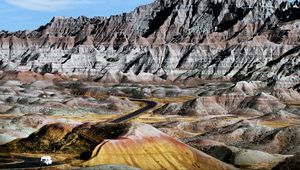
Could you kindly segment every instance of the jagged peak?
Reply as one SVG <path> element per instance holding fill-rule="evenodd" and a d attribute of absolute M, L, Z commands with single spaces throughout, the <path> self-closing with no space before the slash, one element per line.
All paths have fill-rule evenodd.
<path fill-rule="evenodd" d="M 85 22 L 90 20 L 88 17 L 84 16 L 80 16 L 76 18 L 76 17 L 59 16 L 58 16 L 56 16 L 52 18 L 51 23 L 59 22 L 64 21 L 64 22 L 67 21 L 72 21 L 76 20 L 78 21 Z"/>

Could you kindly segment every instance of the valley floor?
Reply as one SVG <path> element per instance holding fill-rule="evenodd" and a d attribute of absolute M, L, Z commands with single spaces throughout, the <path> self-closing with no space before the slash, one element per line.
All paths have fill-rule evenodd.
<path fill-rule="evenodd" d="M 300 143 L 300 93 L 295 89 L 269 87 L 263 82 L 212 82 L 187 88 L 169 85 L 118 84 L 110 86 L 98 83 L 78 80 L 54 79 L 43 79 L 23 82 L 19 79 L 13 78 L 5 78 L 0 81 L 0 146 L 1 157 L 0 168 L 21 168 L 45 167 L 39 163 L 39 158 L 43 155 L 51 155 L 55 161 L 53 168 L 62 169 L 95 167 L 104 169 L 110 166 L 119 168 L 124 165 L 126 169 L 238 169 L 296 169 L 299 163 Z"/>

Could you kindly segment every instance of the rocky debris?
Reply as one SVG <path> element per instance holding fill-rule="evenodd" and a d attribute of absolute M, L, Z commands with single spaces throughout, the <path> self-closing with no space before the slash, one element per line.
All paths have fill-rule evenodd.
<path fill-rule="evenodd" d="M 237 167 L 245 169 L 270 169 L 286 159 L 288 157 L 292 157 L 278 154 L 269 154 L 269 153 L 256 150 L 244 149 L 239 148 L 225 145 L 225 144 L 212 141 L 208 140 L 200 140 L 195 143 L 191 143 L 190 145 L 216 158 L 224 162 L 232 164 Z"/>
<path fill-rule="evenodd" d="M 265 139 L 267 140 L 262 141 L 264 145 L 253 145 L 252 148 L 259 150 L 265 151 L 271 153 L 279 153 L 289 155 L 293 155 L 299 152 L 300 146 L 299 148 L 300 140 L 298 132 L 299 134 L 300 127 L 296 125 L 297 126 L 293 126 L 284 128 L 273 135 L 274 137 L 270 139 Z"/>
<path fill-rule="evenodd" d="M 263 126 L 252 122 L 239 121 L 235 123 L 228 125 L 211 129 L 203 129 L 207 131 L 202 131 L 201 130 L 202 134 L 189 138 L 185 138 L 181 141 L 193 145 L 193 143 L 197 144 L 198 141 L 205 140 L 210 140 L 220 142 L 230 146 L 235 146 L 241 148 L 256 150 L 274 154 L 282 154 L 291 155 L 297 153 L 299 150 L 299 135 L 297 135 L 300 127 L 296 125 L 276 128 Z"/>
<path fill-rule="evenodd" d="M 224 117 L 205 118 L 191 122 L 181 122 L 176 126 L 180 129 L 182 129 L 191 132 L 199 133 L 208 132 L 212 132 L 217 130 L 223 127 L 225 127 L 238 122 L 241 120 L 234 117 L 227 117 L 222 116 Z"/>
<path fill-rule="evenodd" d="M 278 99 L 273 96 L 269 95 L 262 92 L 252 97 L 237 93 L 232 93 L 210 96 L 204 96 L 185 102 L 182 104 L 175 103 L 167 104 L 160 108 L 154 111 L 154 113 L 165 115 L 165 114 L 190 115 L 188 116 L 195 115 L 223 115 L 227 114 L 248 115 L 261 115 L 265 113 L 270 113 L 284 109 L 285 109 L 286 105 L 284 104 Z"/>
<path fill-rule="evenodd" d="M 72 107 L 77 107 L 84 106 L 88 107 L 99 108 L 100 106 L 93 102 L 90 102 L 82 98 L 78 98 L 80 97 L 76 98 L 73 98 L 67 101 L 66 100 L 64 104 L 67 106 Z"/>
<path fill-rule="evenodd" d="M 244 98 L 246 99 L 242 101 L 238 107 L 239 108 L 243 109 L 247 108 L 254 109 L 263 113 L 271 113 L 285 108 L 287 106 L 280 101 L 280 100 L 273 96 L 265 93 L 264 92 L 260 92 L 255 96 L 247 98 Z"/>
<path fill-rule="evenodd" d="M 282 89 L 274 89 L 271 94 L 272 95 L 283 101 L 288 102 L 295 102 L 300 101 L 300 93 L 295 90 L 291 89 L 286 89 L 280 88 Z"/>
<path fill-rule="evenodd" d="M 187 94 L 193 95 L 198 94 L 199 97 L 195 97 L 194 99 L 181 103 L 176 102 L 172 103 L 167 103 L 153 112 L 153 113 L 163 115 L 197 116 L 220 115 L 225 115 L 229 114 L 243 116 L 260 116 L 271 113 L 288 112 L 293 114 L 300 115 L 298 108 L 299 98 L 299 93 L 293 89 L 272 87 L 268 87 L 266 83 L 258 82 L 247 82 L 243 81 L 232 84 L 225 85 L 221 83 L 217 84 L 208 84 L 195 88 L 188 93 Z M 157 89 L 156 92 L 162 96 L 165 96 L 165 90 L 161 89 Z"/>
<path fill-rule="evenodd" d="M 54 120 L 44 115 L 38 114 L 27 114 L 16 118 L 12 119 L 11 123 L 17 125 L 21 127 L 22 126 L 30 127 L 35 128 L 41 128 L 41 126 L 43 126 L 47 124 L 50 124 L 54 122 Z"/>
<path fill-rule="evenodd" d="M 192 146 L 212 156 L 217 159 L 227 163 L 234 164 L 235 158 L 235 152 L 231 149 L 225 145 L 224 144 L 212 142 L 210 140 L 207 144 L 207 141 L 200 141 L 196 144 Z"/>
<path fill-rule="evenodd" d="M 294 114 L 289 113 L 289 112 L 281 110 L 281 111 L 276 112 L 263 115 L 263 116 L 256 118 L 258 121 L 287 121 L 296 120 L 300 118 L 300 117 Z"/>
<path fill-rule="evenodd" d="M 78 88 L 74 88 L 77 90 L 74 90 L 74 94 L 85 94 L 88 96 L 103 96 L 104 94 L 108 95 L 121 96 L 129 96 L 132 98 L 152 98 L 150 97 L 158 98 L 162 98 L 169 97 L 167 98 L 179 97 L 183 97 L 192 95 L 195 93 L 195 89 L 190 89 L 180 88 L 176 86 L 172 85 L 163 85 L 165 86 L 148 84 L 147 85 L 139 84 L 131 84 L 124 83 L 126 84 L 120 84 L 112 86 L 102 86 L 101 84 L 97 86 L 93 86 L 87 85 L 84 87 Z"/>
<path fill-rule="evenodd" d="M 41 113 L 49 115 L 81 115 L 85 113 L 110 114 L 118 114 L 130 111 L 136 109 L 137 105 L 130 101 L 126 99 L 121 99 L 114 97 L 110 96 L 105 100 L 97 100 L 97 96 L 87 98 L 84 93 L 75 97 L 74 94 L 72 94 L 70 89 L 62 88 L 58 86 L 55 82 L 48 80 L 39 80 L 32 83 L 25 84 L 18 81 L 4 80 L 0 83 L 0 113 L 5 114 L 32 114 Z M 106 93 L 100 94 L 100 96 Z"/>
<path fill-rule="evenodd" d="M 286 125 L 283 127 L 272 127 L 262 126 L 261 124 L 257 124 L 257 121 L 266 121 L 262 118 L 244 121 L 237 119 L 221 117 L 209 118 L 194 122 L 183 122 L 175 124 L 173 123 L 169 129 L 179 129 L 187 131 L 187 132 L 200 133 L 199 135 L 190 136 L 186 135 L 181 141 L 214 157 L 222 161 L 244 169 L 269 169 L 281 167 L 293 167 L 298 163 L 297 154 L 299 151 L 299 137 L 298 132 L 300 128 L 298 125 Z M 276 123 L 284 123 L 285 121 L 289 121 L 292 119 L 288 119 L 284 121 Z"/>
<path fill-rule="evenodd" d="M 151 4 L 138 7 L 133 12 L 107 17 L 97 17 L 91 18 L 81 17 L 77 18 L 55 17 L 47 24 L 33 31 L 20 31 L 12 33 L 5 31 L 0 32 L 0 69 L 7 71 L 29 71 L 40 72 L 45 76 L 50 73 L 63 73 L 67 75 L 74 75 L 90 78 L 97 81 L 116 83 L 124 82 L 169 83 L 173 81 L 183 80 L 189 84 L 199 79 L 218 79 L 239 81 L 244 80 L 258 80 L 267 82 L 269 86 L 284 87 L 293 87 L 299 83 L 299 43 L 300 39 L 299 18 L 299 2 L 290 3 L 285 1 L 265 0 L 218 1 L 214 0 L 157 0 Z M 18 76 L 24 82 L 31 82 L 42 77 L 24 76 Z"/>
<path fill-rule="evenodd" d="M 244 117 L 244 116 L 249 117 L 253 117 L 262 116 L 266 114 L 264 113 L 263 113 L 257 110 L 248 108 L 244 108 L 242 109 L 238 109 L 232 112 L 231 113 L 231 114 Z"/>
<path fill-rule="evenodd" d="M 286 169 L 295 170 L 299 169 L 300 160 L 300 156 L 298 152 L 295 156 L 288 158 L 284 161 L 283 161 L 279 164 L 273 168 L 271 169 L 274 170 L 284 170 Z"/>

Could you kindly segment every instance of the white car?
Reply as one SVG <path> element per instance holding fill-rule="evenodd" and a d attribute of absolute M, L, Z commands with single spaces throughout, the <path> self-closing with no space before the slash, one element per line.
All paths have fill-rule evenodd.
<path fill-rule="evenodd" d="M 51 165 L 52 164 L 52 160 L 50 156 L 45 156 L 41 157 L 41 162 L 46 165 Z"/>

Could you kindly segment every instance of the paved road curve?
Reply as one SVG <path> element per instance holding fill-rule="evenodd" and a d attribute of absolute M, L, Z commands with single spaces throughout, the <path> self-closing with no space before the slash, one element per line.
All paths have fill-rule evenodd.
<path fill-rule="evenodd" d="M 60 165 L 60 163 L 56 162 L 54 162 L 51 166 L 43 165 L 40 161 L 40 158 L 36 158 L 17 156 L 0 156 L 0 160 L 17 160 L 15 161 L 22 160 L 16 163 L 8 164 L 0 163 L 0 169 L 17 169 L 22 168 L 20 169 L 29 168 L 49 167 L 57 165 Z M 146 103 L 146 106 L 133 112 L 120 117 L 116 119 L 111 121 L 111 123 L 121 123 L 129 120 L 149 110 L 153 108 L 157 105 L 157 103 L 153 101 L 143 100 L 136 100 L 132 99 L 131 101 L 143 102 Z"/>
<path fill-rule="evenodd" d="M 111 123 L 119 123 L 124 122 L 137 116 L 155 107 L 157 104 L 156 102 L 147 100 L 136 100 L 132 99 L 131 101 L 143 102 L 146 103 L 146 106 L 129 114 L 127 114 L 116 119 L 111 121 Z"/>
<path fill-rule="evenodd" d="M 12 164 L 6 163 L 0 163 L 0 169 L 19 169 L 30 168 L 34 168 L 49 167 L 57 165 L 59 165 L 61 164 L 57 162 L 53 162 L 53 164 L 49 166 L 45 165 L 40 162 L 40 158 L 27 157 L 19 156 L 0 156 L 0 160 L 6 160 L 17 161 L 17 163 L 10 163 Z"/>

